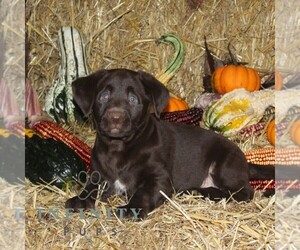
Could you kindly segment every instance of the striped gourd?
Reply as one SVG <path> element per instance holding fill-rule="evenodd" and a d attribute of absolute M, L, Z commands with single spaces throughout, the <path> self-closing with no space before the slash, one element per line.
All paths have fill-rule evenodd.
<path fill-rule="evenodd" d="M 183 62 L 185 53 L 185 50 L 184 45 L 181 39 L 177 36 L 171 33 L 168 33 L 163 35 L 155 42 L 158 44 L 165 42 L 169 43 L 174 46 L 175 52 L 173 58 L 167 66 L 167 67 L 160 71 L 156 76 L 157 79 L 165 85 L 167 86 L 168 83 L 178 70 Z"/>
<path fill-rule="evenodd" d="M 267 107 L 274 104 L 274 91 L 270 90 L 257 91 L 253 92 L 249 92 L 244 89 L 237 89 L 226 94 L 219 100 L 211 104 L 204 114 L 203 119 L 204 126 L 208 128 L 216 131 L 223 134 L 225 136 L 233 136 L 243 128 L 252 124 L 258 123 L 262 118 Z"/>
<path fill-rule="evenodd" d="M 46 97 L 45 104 L 45 111 L 54 119 L 58 122 L 68 123 L 73 121 L 79 117 L 78 112 L 73 102 L 72 88 L 71 85 L 73 81 L 79 77 L 84 76 L 88 74 L 88 67 L 87 69 L 85 50 L 83 42 L 81 35 L 75 28 L 71 27 L 63 27 L 59 30 L 58 35 L 59 43 L 60 47 L 61 63 L 59 68 L 58 77 L 54 80 L 53 84 Z"/>

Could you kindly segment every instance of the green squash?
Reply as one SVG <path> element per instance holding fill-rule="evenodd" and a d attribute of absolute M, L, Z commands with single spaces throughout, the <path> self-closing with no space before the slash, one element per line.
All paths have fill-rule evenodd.
<path fill-rule="evenodd" d="M 38 183 L 49 182 L 61 189 L 65 189 L 66 185 L 70 185 L 78 180 L 78 175 L 81 171 L 85 171 L 86 166 L 84 162 L 74 151 L 61 141 L 57 141 L 51 138 L 48 139 L 42 138 L 35 134 L 25 137 L 25 175 L 31 182 L 36 184 Z M 81 182 L 85 182 L 85 174 L 82 174 L 80 180 Z"/>

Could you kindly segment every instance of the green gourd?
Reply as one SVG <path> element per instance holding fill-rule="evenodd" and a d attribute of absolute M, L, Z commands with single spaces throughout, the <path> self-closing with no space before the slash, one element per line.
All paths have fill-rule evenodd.
<path fill-rule="evenodd" d="M 74 151 L 61 141 L 57 141 L 51 138 L 45 139 L 33 133 L 31 136 L 25 136 L 25 176 L 33 183 L 44 183 L 42 182 L 50 183 L 62 189 L 69 185 L 69 186 L 77 181 L 79 177 L 80 172 L 84 173 L 86 166 L 84 162 Z M 85 174 L 80 175 L 83 179 L 80 179 L 81 183 L 85 181 Z"/>

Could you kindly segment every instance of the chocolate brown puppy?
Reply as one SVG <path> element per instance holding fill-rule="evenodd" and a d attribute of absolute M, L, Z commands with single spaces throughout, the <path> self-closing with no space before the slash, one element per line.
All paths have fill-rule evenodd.
<path fill-rule="evenodd" d="M 97 133 L 91 160 L 91 174 L 92 178 L 80 195 L 69 199 L 66 203 L 66 208 L 72 208 L 76 211 L 80 208 L 94 208 L 95 204 L 97 184 L 101 178 L 107 181 L 109 187 L 100 199 L 104 200 L 115 193 L 128 195 L 129 203 L 123 208 L 128 210 L 142 208 L 138 216 L 143 218 L 151 211 L 165 202 L 160 190 L 170 197 L 174 192 L 196 189 L 213 199 L 232 196 L 236 201 L 245 201 L 253 198 L 253 190 L 249 182 L 249 168 L 243 153 L 235 144 L 224 137 L 211 131 L 187 125 L 172 123 L 160 120 L 159 116 L 169 99 L 169 92 L 158 80 L 148 73 L 123 69 L 115 69 L 113 70 L 102 70 L 88 76 L 77 79 L 73 84 L 73 91 L 74 99 L 85 115 L 92 113 Z M 151 114 L 151 110 L 156 111 Z"/>

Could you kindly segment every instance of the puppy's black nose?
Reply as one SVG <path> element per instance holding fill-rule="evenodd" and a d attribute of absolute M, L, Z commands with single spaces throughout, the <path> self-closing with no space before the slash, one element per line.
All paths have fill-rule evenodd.
<path fill-rule="evenodd" d="M 119 123 L 124 121 L 126 116 L 126 111 L 122 109 L 118 108 L 113 108 L 107 111 L 107 116 L 109 120 L 113 123 Z"/>

